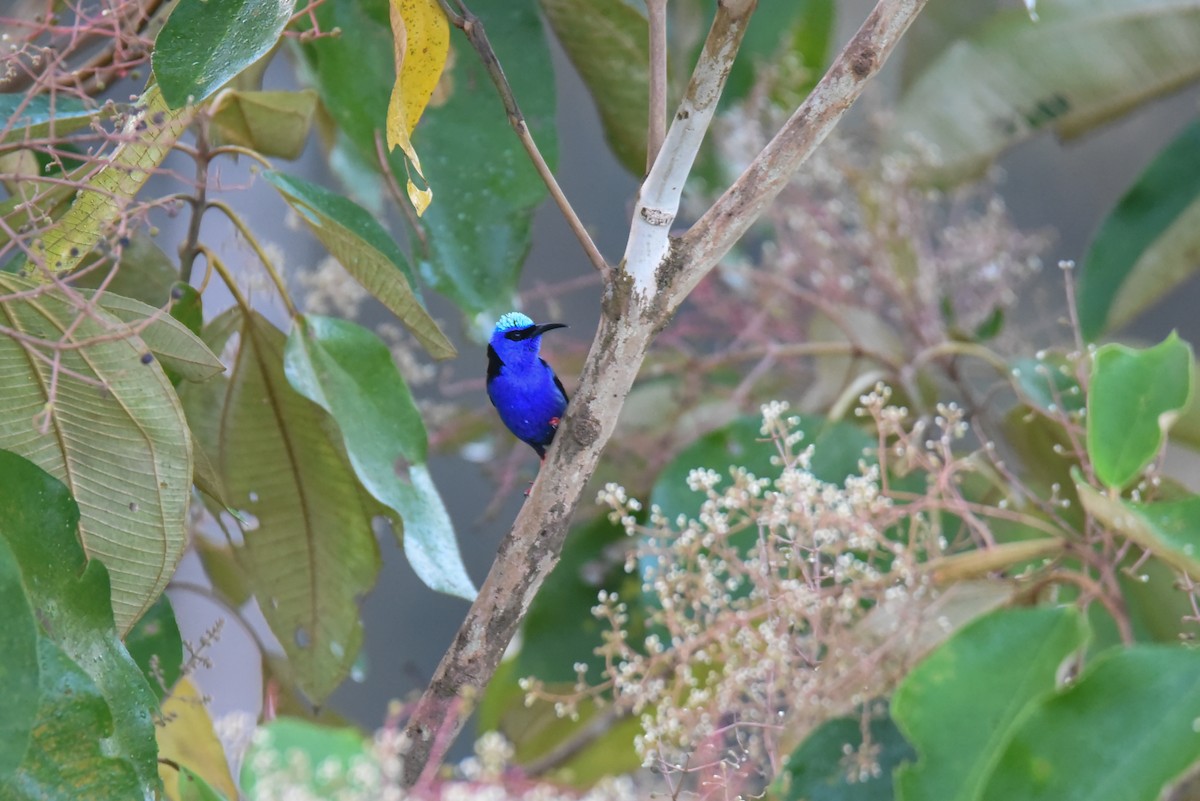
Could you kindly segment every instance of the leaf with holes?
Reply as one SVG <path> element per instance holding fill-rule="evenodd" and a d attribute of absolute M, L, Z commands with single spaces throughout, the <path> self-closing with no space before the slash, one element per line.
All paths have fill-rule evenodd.
<path fill-rule="evenodd" d="M 0 273 L 0 323 L 24 339 L 0 336 L 0 385 L 4 400 L 0 407 L 0 447 L 21 454 L 66 484 L 81 511 L 80 538 L 88 555 L 102 560 L 109 569 L 117 631 L 124 634 L 165 588 L 186 546 L 186 517 L 192 479 L 192 453 L 183 412 L 172 386 L 158 365 L 141 361 L 148 348 L 138 337 L 121 334 L 127 326 L 101 308 L 92 307 L 86 314 L 54 286 L 36 288 L 29 280 Z M 62 340 L 70 347 L 61 350 L 57 372 L 50 344 Z"/>
<path fill-rule="evenodd" d="M 204 390 L 186 393 L 185 402 L 194 433 L 214 458 L 227 500 L 242 516 L 244 545 L 235 551 L 266 618 L 289 658 L 299 687 L 313 702 L 321 703 L 347 675 L 360 649 L 362 636 L 358 599 L 373 586 L 380 564 L 369 511 L 364 506 L 358 482 L 338 440 L 333 422 L 324 411 L 291 388 L 284 374 L 283 355 L 286 337 L 259 314 L 235 311 L 209 324 L 217 333 L 210 346 L 236 332 L 240 342 L 229 378 L 216 384 L 220 398 Z"/>

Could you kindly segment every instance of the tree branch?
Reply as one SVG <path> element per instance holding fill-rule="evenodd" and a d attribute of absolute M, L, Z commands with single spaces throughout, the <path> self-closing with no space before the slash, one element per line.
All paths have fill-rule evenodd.
<path fill-rule="evenodd" d="M 485 68 L 497 89 L 510 123 L 557 206 L 594 267 L 607 279 L 611 276 L 611 268 L 602 255 L 566 197 L 534 141 L 508 81 L 487 36 L 482 21 L 472 13 L 462 0 L 456 0 L 459 12 L 455 12 L 449 5 L 448 0 L 439 0 L 451 23 L 463 31 L 468 40 L 477 52 Z"/>
<path fill-rule="evenodd" d="M 880 0 L 875 8 L 804 102 L 735 182 L 680 240 L 678 257 L 684 268 L 673 285 L 668 305 L 675 308 L 761 215 L 863 91 L 867 82 L 877 74 L 903 34 L 928 0 Z"/>
<path fill-rule="evenodd" d="M 670 230 L 678 211 L 684 186 L 715 111 L 721 93 L 757 0 L 723 0 L 719 3 L 713 23 L 687 89 L 665 138 L 662 148 L 641 188 L 632 219 L 631 231 L 624 257 L 626 270 L 633 278 L 635 290 L 649 297 L 657 291 L 657 270 L 665 260 L 671 247 Z"/>
<path fill-rule="evenodd" d="M 649 103 L 647 149 L 647 173 L 651 170 L 664 141 L 666 125 L 667 89 L 667 71 L 666 0 L 647 0 L 647 8 L 649 39 Z"/>
<path fill-rule="evenodd" d="M 412 787 L 429 763 L 437 763 L 488 683 L 541 584 L 556 565 L 574 513 L 655 335 L 666 325 L 675 306 L 748 227 L 860 93 L 862 83 L 876 73 L 897 39 L 923 5 L 925 0 L 882 0 L 806 103 L 741 178 L 682 240 L 673 244 L 668 234 L 684 185 L 755 0 L 722 0 L 689 88 L 639 198 L 623 265 L 605 287 L 600 323 L 576 390 L 530 495 L 500 547 L 488 576 L 407 724 L 403 783 Z M 806 135 L 799 127 L 812 127 L 817 134 Z M 783 150 L 789 146 L 800 150 L 797 156 Z"/>

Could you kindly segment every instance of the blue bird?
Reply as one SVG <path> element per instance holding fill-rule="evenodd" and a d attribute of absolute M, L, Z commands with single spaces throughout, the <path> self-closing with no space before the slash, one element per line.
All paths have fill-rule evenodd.
<path fill-rule="evenodd" d="M 487 394 L 503 422 L 516 437 L 530 445 L 544 462 L 547 447 L 552 441 L 568 401 L 563 385 L 547 362 L 539 357 L 541 335 L 548 331 L 566 326 L 560 323 L 536 324 L 525 314 L 511 312 L 501 316 L 495 327 L 488 346 Z"/>

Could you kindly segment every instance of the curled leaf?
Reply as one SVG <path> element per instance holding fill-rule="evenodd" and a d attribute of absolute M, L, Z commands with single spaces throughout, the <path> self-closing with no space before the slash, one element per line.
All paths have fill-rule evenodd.
<path fill-rule="evenodd" d="M 407 193 L 418 215 L 422 215 L 432 200 L 432 191 L 426 183 L 424 188 L 417 187 L 412 178 L 412 170 L 425 183 L 419 159 L 410 139 L 412 133 L 430 99 L 444 69 L 449 49 L 449 24 L 436 0 L 392 0 L 390 7 L 397 75 L 388 106 L 386 130 L 389 150 L 400 147 L 407 159 L 410 170 L 407 182 Z"/>

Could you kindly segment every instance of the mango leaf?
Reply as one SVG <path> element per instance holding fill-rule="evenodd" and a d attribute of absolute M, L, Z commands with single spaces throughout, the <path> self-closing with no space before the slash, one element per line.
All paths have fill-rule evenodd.
<path fill-rule="evenodd" d="M 896 776 L 897 798 L 906 801 L 921 799 L 976 799 L 986 784 L 997 757 L 1020 724 L 1025 708 L 1054 690 L 1058 668 L 1073 653 L 1079 650 L 1087 639 L 1086 623 L 1074 607 L 1013 609 L 994 612 L 966 626 L 920 663 L 901 683 L 892 697 L 892 716 L 909 742 L 914 744 L 920 756 L 919 762 L 901 767 Z"/>
<path fill-rule="evenodd" d="M 213 321 L 207 340 L 215 348 L 236 331 L 240 342 L 229 379 L 217 379 L 184 396 L 193 433 L 214 458 L 227 499 L 243 518 L 244 545 L 235 552 L 255 592 L 264 615 L 288 657 L 299 688 L 318 704 L 347 676 L 361 645 L 362 631 L 357 600 L 372 587 L 379 568 L 378 549 L 354 473 L 331 430 L 332 422 L 324 412 L 288 386 L 283 367 L 284 335 L 258 314 L 235 311 Z"/>
<path fill-rule="evenodd" d="M 585 83 L 597 107 L 607 142 L 620 163 L 634 175 L 643 175 L 646 169 L 647 118 L 649 98 L 649 61 L 648 22 L 643 12 L 624 0 L 540 0 L 540 6 L 556 36 Z"/>
<path fill-rule="evenodd" d="M 145 797 L 158 785 L 152 714 L 157 702 L 140 670 L 122 644 L 114 626 L 107 571 L 101 561 L 87 558 L 76 537 L 80 511 L 62 484 L 28 460 L 8 451 L 0 451 L 0 535 L 19 567 L 29 604 L 36 610 L 43 629 L 39 641 L 40 706 L 29 747 L 3 798 Z M 88 787 L 106 788 L 110 795 L 89 795 Z"/>
<path fill-rule="evenodd" d="M 391 237 L 368 212 L 354 202 L 295 176 L 269 171 L 263 175 L 299 214 L 315 235 L 356 280 L 400 319 L 435 359 L 455 357 L 456 350 L 424 307 L 415 291 L 415 283 L 407 262 Z"/>
<path fill-rule="evenodd" d="M 414 138 L 428 181 L 455 202 L 432 205 L 420 222 L 429 244 L 415 246 L 422 278 L 455 302 L 466 314 L 491 326 L 497 316 L 510 309 L 520 269 L 530 246 L 532 215 L 546 197 L 546 189 L 509 126 L 507 116 L 478 57 L 464 37 L 452 37 L 453 56 L 442 79 L 446 101 L 427 112 Z M 342 38 L 322 38 L 304 46 L 323 103 L 353 146 L 353 156 L 364 164 L 376 165 L 377 110 L 386 107 L 395 78 L 393 45 L 386 0 L 365 0 L 361 3 L 325 3 L 315 10 L 322 29 L 342 28 Z M 545 79 L 554 72 L 540 21 L 532 3 L 513 3 L 508 0 L 478 0 L 469 5 L 484 25 L 540 150 L 552 168 L 557 158 L 553 84 Z M 390 157 L 391 170 L 398 175 L 405 169 L 402 155 Z"/>
<path fill-rule="evenodd" d="M 333 728 L 294 718 L 280 717 L 258 728 L 243 764 L 239 780 L 246 798 L 291 797 L 333 798 L 358 794 L 364 786 L 377 788 L 382 781 L 382 773 L 368 742 L 358 730 L 351 728 Z"/>
<path fill-rule="evenodd" d="M 1180 0 L 1068 0 L 1039 5 L 1040 21 L 1033 22 L 1025 10 L 1010 5 L 966 37 L 947 47 L 910 88 L 899 106 L 893 135 L 898 145 L 917 136 L 932 152 L 932 166 L 954 174 L 979 171 L 1004 149 L 1047 127 L 1064 136 L 1075 136 L 1200 77 L 1200 7 Z"/>
<path fill-rule="evenodd" d="M 156 39 L 152 57 L 153 72 L 170 108 L 182 108 L 190 103 L 199 104 L 249 66 L 268 53 L 275 45 L 292 15 L 295 0 L 273 0 L 267 3 L 256 0 L 179 0 Z"/>
<path fill-rule="evenodd" d="M 90 176 L 82 188 L 77 191 L 70 207 L 32 247 L 32 262 L 54 273 L 69 272 L 90 254 L 107 231 L 108 226 L 116 220 L 167 155 L 192 118 L 194 110 L 171 111 L 167 106 L 157 86 L 152 86 L 143 94 L 121 133 L 120 144 L 110 153 L 105 155 L 104 166 Z"/>
<path fill-rule="evenodd" d="M 1107 526 L 1132 540 L 1178 570 L 1193 575 L 1200 575 L 1200 497 L 1193 496 L 1184 500 L 1148 503 L 1138 503 L 1110 497 L 1097 491 L 1081 481 L 1076 486 L 1085 509 Z"/>
<path fill-rule="evenodd" d="M 1133 349 L 1117 344 L 1105 345 L 1095 352 L 1087 406 L 1087 449 L 1097 476 L 1107 486 L 1120 489 L 1138 475 L 1160 450 L 1165 433 L 1173 419 L 1189 404 L 1193 382 L 1193 359 L 1191 346 L 1172 333 L 1160 344 L 1148 349 Z"/>
<path fill-rule="evenodd" d="M 1194 723 L 1200 716 L 1200 652 L 1178 646 L 1143 646 L 1105 651 L 1066 691 L 1042 701 L 1022 717 L 1005 750 L 999 755 L 981 801 L 1052 801 L 1110 801 L 1157 798 L 1163 788 L 1200 757 L 1200 736 Z"/>
<path fill-rule="evenodd" d="M 417 575 L 432 589 L 471 600 L 476 594 L 458 550 L 450 518 L 426 468 L 427 437 L 420 413 L 386 346 L 371 332 L 346 320 L 310 315 L 297 318 L 285 350 L 285 371 L 292 388 L 330 413 L 340 428 L 349 459 L 364 488 L 403 519 L 403 544 L 407 558 Z"/>
<path fill-rule="evenodd" d="M 105 292 L 97 300 L 100 307 L 117 319 L 133 328 L 150 353 L 167 367 L 189 381 L 203 381 L 224 371 L 225 367 L 200 338 L 170 314 L 136 300 Z M 93 293 L 85 292 L 84 297 L 93 297 Z"/>
<path fill-rule="evenodd" d="M 785 801 L 889 801 L 893 798 L 892 783 L 893 771 L 901 764 L 915 759 L 915 753 L 887 713 L 886 704 L 879 704 L 882 709 L 872 709 L 867 723 L 873 763 L 878 766 L 878 773 L 860 772 L 852 755 L 860 752 L 864 744 L 862 715 L 836 718 L 823 724 L 806 739 L 803 744 L 791 753 L 771 787 L 770 796 Z"/>
<path fill-rule="evenodd" d="M 183 646 L 181 636 L 169 597 L 164 593 L 138 622 L 125 638 L 125 644 L 127 649 L 160 702 L 166 693 L 180 679 L 183 657 Z"/>
<path fill-rule="evenodd" d="M 61 137 L 73 131 L 88 125 L 99 112 L 76 98 L 63 95 L 38 94 L 31 96 L 25 93 L 2 93 L 0 97 L 0 144 L 38 139 L 50 136 Z"/>
<path fill-rule="evenodd" d="M 400 146 L 410 169 L 406 183 L 407 195 L 419 218 L 432 201 L 432 190 L 426 185 L 418 189 L 410 172 L 416 172 L 421 181 L 425 182 L 419 159 L 410 139 L 412 133 L 435 89 L 444 68 L 449 50 L 449 25 L 444 12 L 436 0 L 391 0 L 390 20 L 393 33 L 396 75 L 388 106 L 386 130 L 389 151 Z"/>
<path fill-rule="evenodd" d="M 1200 186 L 1193 178 L 1200 173 L 1200 120 L 1192 123 L 1156 157 L 1130 188 L 1102 224 L 1088 252 L 1079 281 L 1079 318 L 1083 335 L 1090 341 L 1128 322 L 1189 277 L 1200 265 Z"/>
<path fill-rule="evenodd" d="M 174 801 L 185 801 L 189 796 L 203 798 L 205 788 L 209 793 L 218 790 L 230 799 L 238 798 L 237 789 L 230 772 L 224 748 L 214 732 L 212 722 L 201 693 L 189 677 L 183 677 L 173 687 L 161 710 L 162 725 L 157 728 L 157 740 L 160 757 L 171 760 L 174 764 L 159 763 L 159 772 L 168 798 Z"/>
<path fill-rule="evenodd" d="M 166 587 L 186 546 L 185 523 L 192 479 L 191 443 L 177 396 L 163 372 L 153 363 L 142 363 L 147 347 L 137 336 L 112 336 L 125 325 L 99 307 L 85 313 L 53 286 L 37 287 L 27 279 L 0 273 L 0 324 L 24 337 L 76 346 L 59 351 L 62 369 L 55 375 L 52 352 L 45 346 L 0 336 L 0 446 L 24 456 L 68 485 L 82 513 L 80 536 L 88 555 L 104 561 L 112 580 L 112 604 L 119 633 L 124 634 Z"/>
<path fill-rule="evenodd" d="M 237 145 L 255 150 L 263 155 L 295 160 L 300 156 L 307 141 L 318 99 L 313 90 L 287 91 L 248 91 L 232 90 L 220 95 L 213 110 L 212 131 L 216 143 Z"/>
<path fill-rule="evenodd" d="M 5 521 L 0 520 L 0 606 L 5 612 L 4 626 L 0 626 L 0 679 L 6 691 L 0 696 L 0 787 L 4 786 L 5 780 L 21 763 L 30 743 L 39 707 L 39 686 L 40 676 L 38 652 L 39 629 L 37 620 L 23 584 L 20 566 L 4 536 Z"/>

